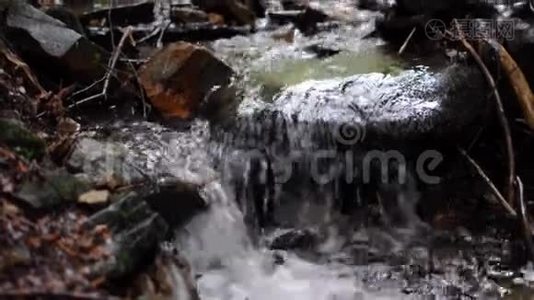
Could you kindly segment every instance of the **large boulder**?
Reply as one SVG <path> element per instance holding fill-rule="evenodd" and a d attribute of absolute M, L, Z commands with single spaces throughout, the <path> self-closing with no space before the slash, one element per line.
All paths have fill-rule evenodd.
<path fill-rule="evenodd" d="M 151 209 L 141 196 L 134 192 L 130 192 L 118 197 L 115 204 L 100 212 L 91 217 L 85 225 L 88 229 L 100 225 L 105 225 L 110 228 L 113 234 L 113 242 L 110 246 L 110 251 L 113 255 L 107 260 L 102 262 L 96 266 L 94 272 L 105 276 L 112 279 L 118 279 L 128 275 L 139 268 L 144 262 L 150 260 L 148 257 L 155 254 L 159 244 L 166 239 L 170 228 L 163 218 Z"/>
<path fill-rule="evenodd" d="M 145 263 L 150 261 L 161 243 L 170 237 L 171 229 L 184 223 L 204 208 L 206 204 L 196 189 L 181 183 L 173 186 L 167 185 L 163 189 L 130 191 L 115 196 L 113 200 L 114 204 L 92 216 L 85 224 L 88 229 L 100 225 L 106 225 L 113 232 L 113 243 L 109 245 L 112 256 L 107 260 L 96 266 L 94 272 L 104 275 L 110 278 L 123 278 L 136 270 Z"/>
<path fill-rule="evenodd" d="M 189 119 L 202 112 L 213 112 L 228 106 L 235 98 L 230 91 L 229 87 L 234 73 L 230 67 L 216 57 L 205 48 L 184 42 L 179 42 L 170 45 L 156 53 L 142 68 L 140 72 L 141 83 L 154 107 L 167 119 Z"/>
<path fill-rule="evenodd" d="M 478 69 L 461 65 L 453 65 L 437 71 L 430 71 L 427 67 L 403 71 L 397 75 L 391 74 L 373 73 L 326 80 L 312 80 L 288 88 L 280 93 L 275 99 L 273 105 L 251 114 L 243 115 L 247 123 L 251 119 L 265 130 L 259 135 L 255 132 L 240 132 L 236 135 L 245 135 L 262 143 L 269 137 L 277 137 L 279 141 L 297 139 L 304 140 L 307 136 L 313 141 L 319 138 L 323 141 L 329 140 L 339 140 L 343 143 L 361 143 L 365 138 L 365 145 L 384 144 L 389 143 L 397 145 L 411 143 L 415 140 L 424 141 L 444 141 L 468 135 L 470 126 L 475 124 L 489 110 L 484 81 Z M 355 140 L 351 142 L 350 137 L 336 136 L 347 132 L 338 132 L 338 129 L 351 129 Z M 239 128 L 247 130 L 248 126 Z"/>
<path fill-rule="evenodd" d="M 109 58 L 109 53 L 89 41 L 81 34 L 69 28 L 65 24 L 28 4 L 16 1 L 5 8 L 4 27 L 3 31 L 12 46 L 33 66 L 46 71 L 55 70 L 49 74 L 67 82 L 75 80 L 85 82 L 93 82 L 103 77 L 106 72 L 106 68 Z"/>

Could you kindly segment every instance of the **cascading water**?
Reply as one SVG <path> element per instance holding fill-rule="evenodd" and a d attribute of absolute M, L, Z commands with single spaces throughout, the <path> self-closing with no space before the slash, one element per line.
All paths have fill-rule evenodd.
<path fill-rule="evenodd" d="M 370 297 L 358 276 L 362 276 L 365 267 L 358 268 L 336 261 L 335 256 L 341 253 L 341 249 L 349 237 L 340 232 L 343 221 L 339 222 L 334 215 L 335 211 L 331 206 L 332 200 L 314 205 L 310 199 L 290 199 L 297 205 L 292 208 L 284 207 L 286 218 L 292 218 L 301 221 L 297 223 L 315 226 L 325 233 L 323 240 L 317 247 L 318 252 L 325 256 L 318 261 L 308 261 L 289 251 L 275 251 L 267 248 L 268 234 L 257 237 L 248 235 L 257 231 L 246 226 L 244 213 L 240 210 L 235 194 L 247 194 L 243 190 L 250 188 L 251 182 L 236 184 L 239 179 L 226 177 L 222 182 L 216 181 L 207 185 L 203 192 L 210 205 L 209 209 L 195 218 L 177 233 L 176 240 L 183 255 L 192 263 L 194 271 L 199 274 L 198 287 L 202 299 L 315 299 L 319 300 L 336 299 L 364 299 Z M 384 293 L 374 293 L 373 298 L 385 297 L 387 300 L 401 295 L 396 291 L 390 290 Z M 232 163 L 241 164 L 245 174 L 250 168 L 250 161 L 244 160 L 242 155 L 239 160 Z M 332 191 L 324 191 L 324 199 L 333 198 Z M 234 157 L 227 154 L 221 154 L 227 158 Z M 236 190 L 236 186 L 241 187 L 241 191 Z"/>
<path fill-rule="evenodd" d="M 399 66 L 391 57 L 383 54 L 380 39 L 361 39 L 372 30 L 372 20 L 353 26 L 343 27 L 311 37 L 297 36 L 293 45 L 275 41 L 267 32 L 215 42 L 211 47 L 236 70 L 245 98 L 234 121 L 228 125 L 195 121 L 189 129 L 181 131 L 140 129 L 130 146 L 139 146 L 149 141 L 155 145 L 146 149 L 149 156 L 164 157 L 148 168 L 202 186 L 202 196 L 210 207 L 176 232 L 176 247 L 192 266 L 201 299 L 234 300 L 301 299 L 305 300 L 384 299 L 413 298 L 408 295 L 429 295 L 460 298 L 464 295 L 484 295 L 479 292 L 493 286 L 477 271 L 481 263 L 474 260 L 467 261 L 461 257 L 462 250 L 436 262 L 430 245 L 429 230 L 417 217 L 416 206 L 421 197 L 413 175 L 409 170 L 405 184 L 362 184 L 358 181 L 347 182 L 343 176 L 333 178 L 313 177 L 314 173 L 328 174 L 329 168 L 346 165 L 348 157 L 354 164 L 362 159 L 358 147 L 366 147 L 365 143 L 346 145 L 336 140 L 334 131 L 341 115 L 346 123 L 355 111 L 347 110 L 343 100 L 356 98 L 375 112 L 365 117 L 375 120 L 385 119 L 389 122 L 406 119 L 406 113 L 424 117 L 439 109 L 437 102 L 423 99 L 438 99 L 432 94 L 439 78 L 423 70 L 405 72 L 401 80 L 376 73 L 341 84 L 343 92 L 348 91 L 348 96 L 336 94 L 340 77 L 369 72 L 395 73 Z M 406 106 L 406 110 L 392 109 L 384 119 L 381 104 L 365 103 L 366 96 L 381 100 L 388 91 L 397 96 L 410 89 L 404 97 L 395 97 L 397 104 Z M 328 59 L 314 59 L 309 47 L 317 44 L 345 51 Z M 312 81 L 284 93 L 288 100 L 273 101 L 273 94 L 263 93 L 269 83 L 269 90 L 275 94 L 289 85 L 312 79 L 326 79 L 321 82 Z M 315 154 L 323 150 L 335 154 L 328 162 L 316 164 L 316 170 L 309 166 Z M 352 90 L 350 82 L 365 84 L 367 80 L 386 84 Z M 293 106 L 311 95 L 316 98 L 318 115 L 312 105 Z M 285 61 L 297 61 L 298 72 L 290 74 L 294 68 L 284 69 Z M 440 268 L 442 273 L 431 275 L 431 270 Z M 415 98 L 421 100 L 415 105 L 410 101 Z M 375 202 L 371 209 L 367 202 Z M 384 61 L 396 67 L 385 66 Z M 397 85 L 407 83 L 404 89 Z M 305 91 L 311 87 L 319 90 Z"/>

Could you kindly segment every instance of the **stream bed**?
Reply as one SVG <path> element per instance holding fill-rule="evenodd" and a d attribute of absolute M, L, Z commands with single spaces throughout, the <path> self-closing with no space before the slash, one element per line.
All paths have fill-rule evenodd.
<path fill-rule="evenodd" d="M 187 129 L 175 133 L 145 122 L 133 131 L 135 143 L 156 143 L 143 149 L 157 161 L 158 155 L 166 158 L 151 167 L 185 180 L 205 184 L 202 192 L 211 207 L 175 233 L 177 247 L 192 265 L 202 299 L 254 300 L 271 299 L 428 299 L 530 299 L 528 286 L 532 273 L 516 263 L 519 251 L 515 242 L 497 229 L 489 226 L 473 233 L 462 227 L 449 231 L 434 229 L 419 218 L 416 212 L 416 203 L 433 200 L 411 179 L 402 185 L 372 186 L 398 205 L 392 208 L 394 217 L 404 221 L 380 220 L 380 213 L 364 207 L 368 201 L 369 187 L 352 184 L 349 191 L 337 182 L 322 184 L 299 177 L 308 169 L 297 170 L 293 177 L 282 182 L 276 171 L 271 173 L 272 159 L 293 152 L 312 153 L 318 149 L 342 151 L 330 136 L 330 127 L 321 121 L 315 126 L 301 128 L 295 123 L 270 121 L 262 125 L 259 120 L 270 120 L 267 113 L 254 118 L 256 112 L 276 106 L 275 98 L 283 89 L 300 83 L 318 85 L 331 79 L 376 72 L 394 75 L 417 68 L 417 61 L 401 61 L 385 51 L 383 42 L 377 39 L 362 39 L 370 29 L 368 22 L 358 26 L 341 28 L 311 38 L 297 37 L 300 41 L 290 44 L 272 39 L 270 32 L 260 32 L 250 36 L 216 41 L 211 46 L 218 55 L 238 71 L 245 93 L 235 123 L 215 125 L 199 120 Z M 318 42 L 325 48 L 336 47 L 340 52 L 327 58 L 319 58 L 305 49 Z M 348 212 L 342 213 L 345 199 L 358 203 Z M 258 144 L 258 137 L 273 134 L 274 127 L 274 136 Z"/>
<path fill-rule="evenodd" d="M 520 243 L 482 217 L 473 217 L 476 230 L 462 226 L 440 229 L 419 217 L 418 204 L 437 201 L 463 202 L 466 208 L 464 220 L 470 219 L 470 213 L 483 215 L 487 211 L 469 205 L 472 198 L 482 194 L 480 180 L 464 173 L 450 175 L 467 181 L 459 186 L 448 186 L 451 180 L 432 187 L 422 186 L 413 166 L 404 170 L 405 180 L 399 183 L 344 181 L 335 176 L 322 181 L 309 166 L 318 152 L 325 151 L 332 160 L 317 164 L 322 173 L 349 161 L 357 164 L 365 161 L 365 154 L 376 149 L 401 151 L 410 166 L 421 152 L 436 141 L 448 152 L 451 141 L 439 137 L 457 133 L 469 137 L 470 126 L 480 121 L 470 113 L 474 107 L 484 108 L 477 85 L 481 75 L 461 65 L 459 77 L 455 64 L 447 58 L 425 59 L 414 58 L 402 59 L 381 39 L 369 36 L 374 30 L 374 13 L 359 12 L 356 22 L 339 25 L 308 38 L 289 26 L 272 31 L 261 20 L 257 33 L 220 40 L 206 45 L 237 72 L 235 83 L 243 93 L 235 119 L 220 124 L 199 120 L 180 130 L 173 131 L 148 122 L 119 125 L 118 139 L 145 154 L 147 169 L 204 186 L 201 193 L 210 207 L 176 232 L 174 243 L 191 265 L 202 300 L 259 300 L 282 299 L 310 300 L 396 299 L 533 299 L 529 287 L 534 281 L 533 266 L 524 266 L 524 251 Z M 338 137 L 336 129 L 352 122 L 348 137 Z M 453 105 L 460 99 L 471 101 L 462 111 Z"/>

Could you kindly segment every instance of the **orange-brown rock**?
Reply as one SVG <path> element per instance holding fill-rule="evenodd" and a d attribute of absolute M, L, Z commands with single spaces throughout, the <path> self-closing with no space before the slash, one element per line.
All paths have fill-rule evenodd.
<path fill-rule="evenodd" d="M 229 86 L 234 73 L 230 67 L 216 57 L 206 48 L 183 42 L 178 42 L 169 45 L 155 54 L 141 69 L 140 74 L 141 82 L 153 106 L 167 119 L 190 119 L 196 116 L 202 108 L 216 107 L 220 103 L 205 103 L 219 101 L 213 97 L 214 91 L 219 91 Z"/>

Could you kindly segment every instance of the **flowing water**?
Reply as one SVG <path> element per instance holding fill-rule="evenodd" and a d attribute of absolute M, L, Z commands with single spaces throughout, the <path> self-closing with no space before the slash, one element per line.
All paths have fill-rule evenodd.
<path fill-rule="evenodd" d="M 208 143 L 197 146 L 196 152 L 211 158 L 217 179 L 205 186 L 204 193 L 210 204 L 209 210 L 196 217 L 175 235 L 178 247 L 193 265 L 202 299 L 254 300 L 271 299 L 410 299 L 433 295 L 438 299 L 479 297 L 499 298 L 504 291 L 479 271 L 482 262 L 468 254 L 464 258 L 460 253 L 470 253 L 479 241 L 500 255 L 500 240 L 476 241 L 468 234 L 457 238 L 469 245 L 466 249 L 445 248 L 435 254 L 429 246 L 435 236 L 417 216 L 414 206 L 421 198 L 415 183 L 385 187 L 399 207 L 397 212 L 405 222 L 398 226 L 381 226 L 368 222 L 372 213 L 363 208 L 366 201 L 365 187 L 351 186 L 349 192 L 337 182 L 322 184 L 302 178 L 308 170 L 297 170 L 287 183 L 275 172 L 270 179 L 271 158 L 292 152 L 309 153 L 318 149 L 338 149 L 328 136 L 328 129 L 310 134 L 320 136 L 306 141 L 306 135 L 288 125 L 284 132 L 293 137 L 291 142 L 278 145 L 257 144 L 236 128 L 254 131 L 261 136 L 267 134 L 246 116 L 269 104 L 275 94 L 285 87 L 312 79 L 323 79 L 372 72 L 395 72 L 405 65 L 384 52 L 382 42 L 375 39 L 361 40 L 372 29 L 366 23 L 338 29 L 312 38 L 297 36 L 294 43 L 273 40 L 269 31 L 250 36 L 218 41 L 210 46 L 238 71 L 245 91 L 244 100 L 239 109 L 240 119 L 227 130 L 202 129 Z M 311 232 L 312 246 L 273 249 L 272 242 L 292 232 Z M 340 48 L 341 52 L 325 59 L 315 58 L 306 48 L 319 42 L 324 47 Z M 358 208 L 342 214 L 340 198 L 351 198 Z M 429 273 L 433 267 L 441 271 L 434 274 Z M 273 121 L 272 126 L 285 126 Z"/>
<path fill-rule="evenodd" d="M 338 180 L 319 182 L 307 177 L 311 171 L 305 167 L 296 167 L 289 178 L 277 170 L 273 161 L 296 152 L 304 162 L 316 150 L 332 150 L 342 159 L 345 150 L 333 141 L 329 126 L 310 126 L 278 120 L 276 114 L 266 130 L 257 123 L 256 112 L 274 105 L 276 96 L 287 87 L 306 82 L 311 85 L 319 84 L 314 81 L 375 72 L 394 75 L 413 67 L 414 61 L 402 61 L 386 49 L 384 42 L 375 38 L 364 38 L 373 31 L 374 14 L 357 12 L 356 22 L 306 37 L 290 28 L 281 29 L 282 33 L 294 36 L 290 41 L 276 38 L 281 32 L 261 31 L 249 36 L 217 41 L 208 46 L 238 72 L 236 83 L 243 92 L 237 119 L 230 124 L 212 124 L 198 120 L 187 129 L 180 131 L 169 130 L 150 123 L 120 124 L 115 135 L 129 147 L 143 153 L 144 168 L 154 170 L 157 175 L 167 174 L 203 186 L 202 194 L 210 207 L 176 232 L 175 243 L 191 264 L 202 299 L 233 300 L 293 299 L 298 300 L 400 299 L 498 299 L 509 293 L 512 279 L 520 277 L 517 269 L 509 268 L 515 254 L 513 243 L 497 237 L 499 232 L 489 229 L 486 235 L 474 236 L 464 229 L 443 233 L 432 229 L 419 219 L 416 209 L 417 202 L 434 200 L 424 198 L 410 171 L 406 183 L 382 185 L 345 184 Z M 522 289 L 514 289 L 518 299 L 525 299 Z M 525 269 L 524 281 L 528 282 L 532 271 Z M 372 198 L 379 204 L 368 205 Z"/>

